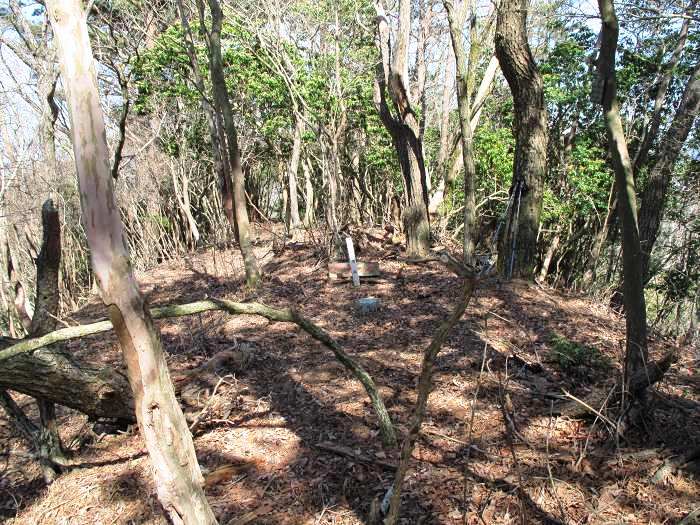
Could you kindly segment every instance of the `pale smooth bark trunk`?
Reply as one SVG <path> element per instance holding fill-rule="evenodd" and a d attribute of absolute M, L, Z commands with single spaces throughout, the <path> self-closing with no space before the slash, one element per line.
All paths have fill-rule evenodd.
<path fill-rule="evenodd" d="M 131 268 L 122 220 L 115 198 L 102 110 L 98 94 L 97 79 L 85 16 L 78 0 L 50 0 L 46 3 L 58 52 L 71 120 L 71 134 L 79 183 L 85 232 L 90 249 L 92 266 L 100 287 L 102 299 L 107 307 L 123 352 L 134 396 L 137 419 L 152 462 L 159 501 L 174 524 L 216 524 L 216 519 L 204 495 L 203 480 L 188 426 L 174 393 L 160 337 L 155 328 Z"/>
<path fill-rule="evenodd" d="M 461 130 L 456 137 L 447 137 L 444 142 L 449 145 L 445 154 L 444 160 L 438 164 L 438 170 L 442 175 L 429 201 L 429 212 L 432 216 L 438 212 L 448 190 L 452 185 L 463 166 L 461 135 Z M 478 125 L 482 111 L 483 105 L 491 89 L 495 76 L 499 66 L 498 61 L 494 55 L 490 60 L 483 76 L 471 107 L 470 126 L 473 134 Z"/>
<path fill-rule="evenodd" d="M 538 278 L 537 277 L 537 282 L 541 283 L 545 282 L 548 274 L 551 263 L 555 253 L 559 246 L 561 238 L 560 234 L 557 232 L 552 240 L 546 253 L 543 262 Z"/>
<path fill-rule="evenodd" d="M 302 164 L 305 186 L 305 194 L 306 200 L 305 204 L 304 217 L 303 221 L 305 226 L 310 227 L 315 221 L 315 205 L 314 190 L 311 175 L 311 168 L 307 159 Z"/>
<path fill-rule="evenodd" d="M 209 134 L 212 147 L 212 153 L 214 164 L 214 170 L 221 184 L 222 203 L 224 204 L 224 213 L 232 229 L 236 232 L 235 221 L 232 211 L 232 198 L 228 189 L 231 188 L 230 175 L 225 168 L 225 157 L 222 147 L 215 111 L 206 95 L 206 87 L 200 69 L 188 16 L 182 0 L 177 0 L 178 8 L 182 27 L 185 33 L 184 43 L 194 77 L 194 81 L 201 98 L 200 104 L 206 117 Z M 204 27 L 200 32 L 204 33 Z"/>
<path fill-rule="evenodd" d="M 188 226 L 187 235 L 193 247 L 198 246 L 200 235 L 196 221 L 192 214 L 190 197 L 189 192 L 189 178 L 184 169 L 180 170 L 179 167 L 175 167 L 171 165 L 174 193 L 178 204 L 182 213 L 185 217 Z M 178 171 L 182 171 L 182 181 L 178 172 Z"/>

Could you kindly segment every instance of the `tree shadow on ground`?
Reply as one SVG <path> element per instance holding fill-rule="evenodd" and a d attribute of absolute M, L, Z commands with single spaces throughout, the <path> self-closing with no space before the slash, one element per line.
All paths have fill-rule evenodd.
<path fill-rule="evenodd" d="M 372 458 L 396 459 L 395 452 L 381 449 L 375 419 L 363 390 L 320 344 L 292 325 L 212 312 L 188 318 L 158 322 L 171 368 L 191 368 L 237 341 L 254 344 L 253 358 L 245 370 L 232 371 L 238 390 L 247 389 L 247 394 L 230 393 L 233 408 L 226 418 L 207 423 L 197 432 L 196 444 L 203 466 L 211 470 L 242 459 L 255 465 L 229 480 L 208 487 L 207 495 L 223 521 L 269 504 L 271 509 L 249 523 L 302 523 L 311 516 L 332 516 L 334 511 L 350 513 L 355 522 L 366 520 L 371 500 L 383 496 L 394 476 L 377 464 L 324 452 L 314 446 L 328 440 Z M 573 302 L 566 312 L 558 311 L 557 302 L 518 283 L 504 287 L 492 282 L 479 288 L 463 320 L 455 327 L 437 361 L 434 391 L 425 429 L 437 428 L 442 436 L 422 434 L 408 482 L 403 511 L 409 522 L 454 523 L 450 513 L 464 511 L 459 502 L 460 470 L 468 465 L 472 482 L 507 494 L 517 488 L 513 464 L 503 446 L 505 428 L 498 412 L 498 388 L 493 379 L 515 352 L 536 363 L 546 346 L 547 334 L 555 329 L 586 344 L 595 344 L 595 326 L 606 320 Z M 356 289 L 326 283 L 324 268 L 304 268 L 299 265 L 314 258 L 303 250 L 286 251 L 269 271 L 259 291 L 246 291 L 241 277 L 209 274 L 205 265 L 183 273 L 154 272 L 145 283 L 152 304 L 183 303 L 212 296 L 238 300 L 256 300 L 275 307 L 296 306 L 313 321 L 326 328 L 369 371 L 384 394 L 386 405 L 399 431 L 404 432 L 415 401 L 415 384 L 423 351 L 440 322 L 448 315 L 459 280 L 440 269 L 410 270 L 384 284 Z M 510 388 L 517 409 L 516 422 L 523 430 L 549 416 L 549 404 L 531 379 L 545 377 L 545 388 L 566 386 L 583 393 L 588 385 L 566 378 L 543 362 L 543 373 L 511 369 Z M 465 427 L 485 345 L 492 372 L 490 383 L 481 386 L 477 415 L 485 426 L 474 437 L 475 444 L 490 455 L 470 454 L 472 463 L 481 462 L 478 471 L 466 462 L 465 437 Z M 603 480 L 598 484 L 557 463 L 553 472 L 590 499 L 615 480 Z M 530 495 L 524 500 L 530 522 L 558 522 L 557 513 Z M 358 317 L 352 302 L 367 295 L 379 296 L 385 306 L 372 318 Z M 112 335 L 100 337 L 112 347 L 77 345 L 86 357 L 102 353 L 101 359 L 121 363 Z M 522 475 L 538 479 L 549 476 L 540 464 L 525 466 Z M 567 446 L 552 447 L 550 454 L 572 454 L 580 443 L 574 440 Z M 604 467 L 593 464 L 593 474 L 602 474 Z M 493 346 L 496 339 L 507 341 L 502 348 Z M 143 512 L 158 512 L 149 502 Z M 531 454 L 544 455 L 539 445 Z M 452 405 L 437 404 L 452 397 Z M 682 422 L 668 421 L 676 428 Z M 615 342 L 606 342 L 609 351 Z"/>

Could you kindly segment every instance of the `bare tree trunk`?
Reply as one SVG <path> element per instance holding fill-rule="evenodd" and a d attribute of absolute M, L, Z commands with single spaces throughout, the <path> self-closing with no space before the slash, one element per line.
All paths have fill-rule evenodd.
<path fill-rule="evenodd" d="M 216 523 L 216 519 L 204 495 L 203 481 L 188 426 L 176 399 L 159 335 L 154 326 L 131 268 L 120 213 L 115 201 L 103 115 L 98 95 L 95 67 L 84 14 L 78 0 L 48 0 L 47 7 L 57 46 L 72 124 L 71 133 L 80 189 L 84 226 L 91 253 L 92 266 L 100 286 L 102 298 L 108 309 L 122 348 L 135 401 L 137 419 L 151 458 L 159 499 L 172 523 L 188 525 Z"/>
<path fill-rule="evenodd" d="M 389 49 L 390 29 L 381 0 L 375 0 L 375 8 L 377 15 L 378 45 L 381 57 L 375 82 L 375 102 L 381 119 L 391 136 L 396 149 L 404 181 L 404 200 L 403 223 L 407 241 L 407 255 L 421 257 L 427 254 L 430 246 L 430 228 L 428 216 L 428 201 L 426 175 L 420 135 L 420 126 L 408 96 L 410 89 L 408 82 L 408 45 L 411 21 L 410 0 L 399 0 L 399 22 L 396 41 L 392 57 Z M 389 108 L 387 92 L 393 103 L 395 116 Z"/>
<path fill-rule="evenodd" d="M 547 277 L 552 260 L 560 242 L 560 234 L 561 233 L 557 232 L 552 240 L 548 249 L 545 256 L 537 281 L 540 283 L 544 283 Z"/>
<path fill-rule="evenodd" d="M 304 120 L 298 116 L 295 118 L 295 124 L 293 140 L 292 153 L 289 164 L 288 175 L 289 197 L 290 223 L 290 230 L 293 240 L 298 235 L 298 231 L 301 226 L 301 221 L 299 211 L 297 181 L 297 177 L 300 160 L 302 145 L 302 135 L 304 131 Z"/>
<path fill-rule="evenodd" d="M 42 208 L 43 240 L 41 250 L 36 261 L 36 286 L 37 294 L 32 322 L 29 332 L 31 337 L 37 337 L 53 331 L 56 326 L 59 303 L 59 274 L 61 254 L 61 239 L 59 215 L 51 200 L 47 200 Z M 53 402 L 37 397 L 41 424 L 39 428 L 38 442 L 39 446 L 39 457 L 45 479 L 50 483 L 60 471 L 59 465 L 65 463 L 66 459 L 56 422 L 55 406 Z"/>
<path fill-rule="evenodd" d="M 692 72 L 685 89 L 680 103 L 669 128 L 659 144 L 656 160 L 649 172 L 647 183 L 640 196 L 641 202 L 639 213 L 639 231 L 642 250 L 641 258 L 643 283 L 649 279 L 650 261 L 650 256 L 658 235 L 669 186 L 678 157 L 689 135 L 700 109 L 700 61 Z"/>
<path fill-rule="evenodd" d="M 443 1 L 447 13 L 451 39 L 456 60 L 457 82 L 457 92 L 464 172 L 464 217 L 463 240 L 463 258 L 466 265 L 473 265 L 475 261 L 476 216 L 475 189 L 476 170 L 474 161 L 472 129 L 470 120 L 472 112 L 471 101 L 474 84 L 474 70 L 479 52 L 477 41 L 476 19 L 476 9 L 473 1 L 471 6 L 470 21 L 470 52 L 468 58 L 464 49 L 461 22 L 456 15 L 454 6 L 451 0 Z"/>
<path fill-rule="evenodd" d="M 647 161 L 649 150 L 654 143 L 658 135 L 660 129 L 662 117 L 662 113 L 667 92 L 686 43 L 691 20 L 690 15 L 683 20 L 676 45 L 668 63 L 663 66 L 663 72 L 658 82 L 655 86 L 656 94 L 654 100 L 654 106 L 651 114 L 645 120 L 641 139 L 633 160 L 633 168 L 636 173 Z M 693 0 L 686 11 L 691 12 L 697 2 Z"/>
<path fill-rule="evenodd" d="M 221 184 L 222 201 L 226 217 L 233 231 L 237 232 L 232 204 L 233 200 L 230 189 L 232 185 L 229 172 L 226 167 L 225 154 L 222 148 L 221 138 L 214 108 L 206 95 L 206 87 L 201 73 L 188 16 L 182 0 L 177 0 L 178 8 L 182 27 L 185 33 L 184 41 L 194 78 L 194 82 L 201 97 L 201 104 L 203 111 L 206 116 L 209 134 L 212 147 L 212 153 L 214 164 L 214 170 Z M 205 27 L 201 27 L 202 33 Z"/>
<path fill-rule="evenodd" d="M 495 43 L 496 55 L 511 90 L 514 102 L 514 129 L 516 144 L 512 184 L 510 190 L 513 205 L 509 207 L 503 234 L 499 242 L 498 266 L 500 273 L 508 278 L 512 276 L 530 278 L 534 272 L 537 254 L 537 239 L 542 203 L 544 176 L 546 171 L 547 125 L 547 115 L 544 97 L 543 82 L 531 52 L 527 39 L 526 21 L 529 4 L 528 0 L 503 0 L 499 6 L 496 25 Z"/>
<path fill-rule="evenodd" d="M 306 199 L 303 223 L 308 227 L 315 223 L 315 201 L 313 184 L 311 178 L 311 168 L 308 159 L 305 159 L 302 163 L 305 185 L 305 195 Z"/>
<path fill-rule="evenodd" d="M 173 181 L 174 194 L 181 211 L 184 216 L 188 226 L 188 231 L 187 236 L 193 247 L 198 245 L 200 238 L 199 229 L 192 213 L 189 189 L 189 176 L 185 171 L 180 162 L 176 168 L 171 165 L 171 169 Z M 179 171 L 182 175 L 182 180 L 180 180 L 180 176 Z"/>
<path fill-rule="evenodd" d="M 443 175 L 430 199 L 429 210 L 431 215 L 437 213 L 444 199 L 448 189 L 452 186 L 458 173 L 463 168 L 463 160 L 461 140 L 461 131 L 457 136 L 446 138 L 445 142 L 451 145 L 452 152 L 447 147 L 443 161 L 438 163 L 438 172 Z M 471 106 L 470 126 L 473 134 L 479 122 L 483 105 L 489 93 L 498 68 L 498 61 L 494 55 L 489 62 Z M 441 152 L 442 150 L 442 136 L 441 138 Z"/>
<path fill-rule="evenodd" d="M 598 70 L 597 87 L 601 88 L 602 98 L 596 101 L 602 103 L 608 135 L 609 147 L 614 167 L 618 199 L 618 213 L 621 221 L 623 262 L 623 287 L 626 323 L 625 386 L 629 391 L 631 378 L 644 371 L 648 361 L 646 309 L 641 269 L 642 257 L 637 219 L 637 212 L 634 177 L 620 115 L 616 93 L 615 57 L 619 30 L 613 0 L 598 0 L 602 20 L 601 45 L 598 61 Z M 643 402 L 646 390 L 642 389 L 629 394 Z"/>
<path fill-rule="evenodd" d="M 453 86 L 455 81 L 456 61 L 453 48 L 449 47 L 447 50 L 447 59 L 445 63 L 441 101 L 440 132 L 440 146 L 438 154 L 437 163 L 438 169 L 445 166 L 450 152 L 451 142 L 449 120 Z M 431 213 L 433 213 L 432 208 L 431 204 Z"/>
<path fill-rule="evenodd" d="M 260 273 L 250 236 L 250 231 L 245 192 L 245 183 L 238 145 L 238 139 L 231 106 L 225 81 L 221 51 L 221 34 L 223 14 L 218 0 L 208 0 L 212 18 L 212 24 L 209 36 L 210 71 L 214 96 L 217 105 L 223 115 L 229 165 L 230 165 L 238 242 L 243 259 L 246 273 L 246 282 L 249 287 L 256 287 L 260 280 Z"/>

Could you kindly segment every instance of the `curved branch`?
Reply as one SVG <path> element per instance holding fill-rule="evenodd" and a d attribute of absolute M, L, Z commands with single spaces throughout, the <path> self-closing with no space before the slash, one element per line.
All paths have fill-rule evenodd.
<path fill-rule="evenodd" d="M 172 305 L 150 309 L 152 319 L 171 318 L 218 310 L 234 315 L 258 315 L 275 322 L 290 322 L 297 325 L 311 336 L 333 352 L 336 359 L 348 369 L 363 386 L 369 397 L 378 420 L 382 439 L 386 446 L 394 446 L 396 442 L 396 435 L 389 415 L 374 381 L 361 365 L 354 360 L 330 334 L 292 308 L 278 309 L 259 303 L 241 303 L 214 298 L 180 305 Z M 83 337 L 112 330 L 113 326 L 110 321 L 104 320 L 89 324 L 63 328 L 37 338 L 25 339 L 5 349 L 0 351 L 0 363 L 15 356 L 36 350 L 55 343 Z"/>

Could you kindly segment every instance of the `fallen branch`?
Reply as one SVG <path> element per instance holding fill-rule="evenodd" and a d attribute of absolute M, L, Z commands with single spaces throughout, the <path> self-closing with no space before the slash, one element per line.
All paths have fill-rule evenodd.
<path fill-rule="evenodd" d="M 153 319 L 173 318 L 211 311 L 224 311 L 233 315 L 258 315 L 275 322 L 290 322 L 296 324 L 311 336 L 332 351 L 335 356 L 362 384 L 369 396 L 379 423 L 382 440 L 386 446 L 393 446 L 397 443 L 393 425 L 373 379 L 358 363 L 343 350 L 340 344 L 331 337 L 328 333 L 295 310 L 290 308 L 280 309 L 272 308 L 259 303 L 243 303 L 211 298 L 213 299 L 178 305 L 172 305 L 150 309 Z M 0 363 L 15 356 L 33 351 L 53 344 L 113 330 L 111 321 L 104 320 L 90 324 L 63 328 L 37 338 L 25 339 L 5 349 L 0 351 Z"/>
<path fill-rule="evenodd" d="M 652 386 L 663 378 L 673 364 L 679 359 L 676 350 L 672 350 L 657 361 L 648 362 L 645 368 L 636 372 L 629 380 L 629 389 L 635 396 Z M 588 414 L 595 414 L 613 427 L 618 426 L 593 408 L 595 406 L 600 406 L 609 395 L 601 389 L 597 388 L 583 399 L 578 399 L 565 391 L 565 396 L 572 401 L 555 409 L 560 415 L 575 418 L 584 417 Z M 621 389 L 617 387 L 618 397 Z"/>
<path fill-rule="evenodd" d="M 360 463 L 375 464 L 389 470 L 395 471 L 398 466 L 394 463 L 376 458 L 357 452 L 349 447 L 328 442 L 322 442 L 315 445 L 318 449 L 350 458 Z"/>

